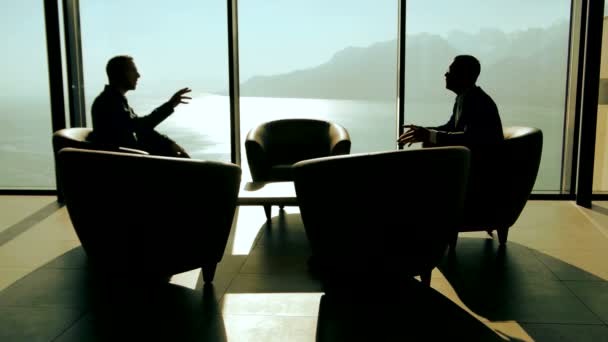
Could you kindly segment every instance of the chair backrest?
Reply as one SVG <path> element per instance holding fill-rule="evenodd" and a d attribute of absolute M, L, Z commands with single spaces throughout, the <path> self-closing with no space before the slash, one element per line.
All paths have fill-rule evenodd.
<path fill-rule="evenodd" d="M 356 272 L 366 269 L 382 269 L 386 271 L 412 273 L 431 270 L 439 261 L 445 250 L 449 237 L 461 221 L 471 152 L 465 147 L 441 147 L 416 150 L 393 151 L 322 158 L 299 162 L 294 165 L 295 186 L 303 222 L 314 254 L 318 256 L 332 268 L 331 273 L 342 272 Z"/>
<path fill-rule="evenodd" d="M 67 128 L 59 130 L 53 133 L 53 148 L 56 153 L 63 148 L 67 147 L 98 150 L 113 151 L 141 154 L 149 154 L 148 152 L 140 150 L 99 142 L 94 140 L 94 133 L 91 128 L 81 127 L 74 127 L 72 128 Z"/>
<path fill-rule="evenodd" d="M 246 140 L 259 143 L 264 149 L 270 164 L 292 164 L 302 160 L 341 154 L 348 154 L 350 150 L 350 138 L 346 129 L 338 124 L 328 121 L 312 119 L 283 119 L 268 122 L 261 124 L 250 131 Z M 249 143 L 246 141 L 246 149 Z"/>
<path fill-rule="evenodd" d="M 60 150 L 68 147 L 73 148 L 94 150 L 117 151 L 140 154 L 148 154 L 147 152 L 140 150 L 127 148 L 106 144 L 101 144 L 94 141 L 94 134 L 92 128 L 82 127 L 74 127 L 72 128 L 64 128 L 53 133 L 52 137 L 52 141 L 55 163 L 56 184 L 58 193 L 58 200 L 63 203 L 63 193 L 61 181 L 59 178 L 59 173 L 60 173 L 57 159 L 57 155 Z"/>
<path fill-rule="evenodd" d="M 192 265 L 184 269 L 171 271 L 178 272 L 200 267 L 202 261 L 220 261 L 223 254 L 231 227 L 236 206 L 241 176 L 240 166 L 227 163 L 102 151 L 65 148 L 58 153 L 59 168 L 67 209 L 73 225 L 83 247 L 91 259 L 99 263 L 146 268 L 168 269 L 177 265 Z"/>
<path fill-rule="evenodd" d="M 92 129 L 83 127 L 78 127 L 76 128 L 67 128 L 56 131 L 53 135 L 53 146 L 55 153 L 56 153 L 63 148 L 68 147 L 78 148 L 93 149 L 94 145 L 90 138 L 89 138 L 92 134 Z"/>
<path fill-rule="evenodd" d="M 489 167 L 484 167 L 483 172 L 489 173 L 481 176 L 484 183 L 477 186 L 484 189 L 481 195 L 474 194 L 469 201 L 471 208 L 467 210 L 467 216 L 466 220 L 471 225 L 483 225 L 489 228 L 504 227 L 508 228 L 514 224 L 521 213 L 530 195 L 536 180 L 542 155 L 543 136 L 541 130 L 536 128 L 512 126 L 503 128 L 504 136 L 504 141 L 502 145 L 491 158 Z M 471 184 L 474 184 L 476 175 L 472 174 Z M 478 163 L 484 163 L 481 159 Z"/>

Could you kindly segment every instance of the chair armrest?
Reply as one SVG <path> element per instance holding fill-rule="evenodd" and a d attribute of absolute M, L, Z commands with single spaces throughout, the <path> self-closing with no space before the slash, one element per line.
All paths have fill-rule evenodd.
<path fill-rule="evenodd" d="M 250 130 L 245 139 L 245 148 L 250 171 L 253 181 L 265 181 L 269 177 L 270 165 L 267 149 L 265 141 L 265 137 L 267 132 L 265 126 L 262 125 Z"/>
<path fill-rule="evenodd" d="M 247 143 L 254 143 L 258 145 L 261 150 L 261 151 L 265 152 L 266 148 L 266 141 L 265 143 L 267 132 L 265 126 L 258 126 L 258 127 L 251 129 L 248 133 L 245 140 L 247 145 Z"/>
<path fill-rule="evenodd" d="M 351 143 L 349 134 L 346 129 L 340 126 L 333 124 L 330 128 L 329 132 L 330 148 L 330 155 L 345 155 L 350 153 Z"/>
<path fill-rule="evenodd" d="M 268 156 L 262 144 L 261 144 L 256 140 L 245 140 L 245 146 L 248 164 L 253 181 L 262 181 L 267 180 L 269 175 L 270 165 Z"/>
<path fill-rule="evenodd" d="M 131 148 L 123 147 L 118 147 L 118 151 L 121 152 L 137 154 L 145 155 L 149 155 L 149 153 L 145 151 Z"/>

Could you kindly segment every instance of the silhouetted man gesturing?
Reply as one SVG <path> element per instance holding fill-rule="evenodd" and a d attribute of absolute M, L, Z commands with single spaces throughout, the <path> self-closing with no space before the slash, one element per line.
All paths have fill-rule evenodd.
<path fill-rule="evenodd" d="M 126 92 L 135 89 L 140 75 L 131 56 L 117 56 L 110 59 L 106 67 L 109 83 L 95 100 L 92 106 L 93 136 L 96 141 L 103 144 L 146 150 L 149 154 L 176 157 L 189 157 L 187 153 L 176 143 L 168 137 L 157 132 L 154 128 L 173 113 L 175 107 L 192 98 L 184 96 L 192 90 L 188 88 L 180 89 L 165 103 L 148 115 L 141 117 L 135 114 L 133 110 L 129 105 L 125 96 Z"/>

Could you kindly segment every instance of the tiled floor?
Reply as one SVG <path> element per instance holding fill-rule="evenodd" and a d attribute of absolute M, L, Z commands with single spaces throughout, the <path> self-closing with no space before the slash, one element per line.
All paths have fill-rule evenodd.
<path fill-rule="evenodd" d="M 249 341 L 399 341 L 403 340 L 508 341 L 608 341 L 608 203 L 597 203 L 592 210 L 582 209 L 569 202 L 531 201 L 511 232 L 506 253 L 498 252 L 496 241 L 481 233 L 461 234 L 455 256 L 445 258 L 433 274 L 431 291 L 414 281 L 395 292 L 371 287 L 369 291 L 338 298 L 323 294 L 321 284 L 307 272 L 308 245 L 297 208 L 287 208 L 282 214 L 274 207 L 272 224 L 266 224 L 262 207 L 240 207 L 233 232 L 212 286 L 203 286 L 199 270 L 177 275 L 165 286 L 143 283 L 125 285 L 118 279 L 99 279 L 87 269 L 86 258 L 74 233 L 66 210 L 55 205 L 54 198 L 5 196 L 0 199 L 0 341 Z M 375 282 L 362 277 L 361 282 Z"/>

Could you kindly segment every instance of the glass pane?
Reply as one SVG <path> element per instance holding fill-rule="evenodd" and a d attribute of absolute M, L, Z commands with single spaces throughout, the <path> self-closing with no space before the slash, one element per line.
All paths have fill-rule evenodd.
<path fill-rule="evenodd" d="M 534 191 L 560 191 L 560 185 L 567 76 L 570 9 L 570 0 L 509 1 L 493 0 L 466 0 L 457 2 L 446 0 L 430 1 L 408 0 L 407 17 L 405 122 L 433 126 L 445 124 L 450 117 L 456 95 L 445 88 L 444 74 L 455 56 L 459 54 L 469 54 L 477 57 L 481 64 L 481 74 L 477 82 L 496 102 L 504 126 L 532 126 L 543 130 L 544 140 L 541 164 Z"/>
<path fill-rule="evenodd" d="M 140 74 L 136 89 L 126 93 L 129 104 L 139 116 L 145 115 L 168 100 L 179 88 L 188 87 L 192 90 L 190 103 L 177 106 L 174 113 L 155 128 L 160 132 L 172 138 L 194 158 L 224 161 L 230 161 L 229 99 L 227 95 L 228 83 L 226 1 L 181 1 L 179 5 L 165 1 L 133 0 L 109 0 L 105 1 L 81 0 L 80 5 L 85 88 L 87 112 L 87 124 L 91 126 L 90 110 L 95 97 L 100 94 L 108 82 L 105 70 L 106 64 L 111 57 L 118 55 L 132 56 Z"/>
<path fill-rule="evenodd" d="M 398 1 L 346 0 L 323 1 L 319 0 L 292 2 L 241 0 L 239 4 L 239 21 L 241 133 L 243 143 L 247 132 L 258 124 L 276 119 L 293 118 L 312 118 L 333 121 L 345 127 L 350 134 L 352 143 L 351 153 L 396 149 L 396 109 Z M 246 153 L 243 145 L 243 167 L 247 168 Z M 243 177 L 248 177 L 249 173 L 245 171 Z"/>
<path fill-rule="evenodd" d="M 55 188 L 54 167 L 51 138 L 52 134 L 45 24 L 43 2 L 14 2 L 2 1 L 0 5 L 0 33 L 3 51 L 0 67 L 0 129 L 0 188 L 11 189 L 25 188 L 30 189 L 51 189 Z"/>
<path fill-rule="evenodd" d="M 608 192 L 608 102 L 608 24 L 608 3 L 607 1 L 604 13 L 601 60 L 600 71 L 600 80 L 598 104 L 598 112 L 595 156 L 594 163 L 594 171 L 593 192 Z"/>

